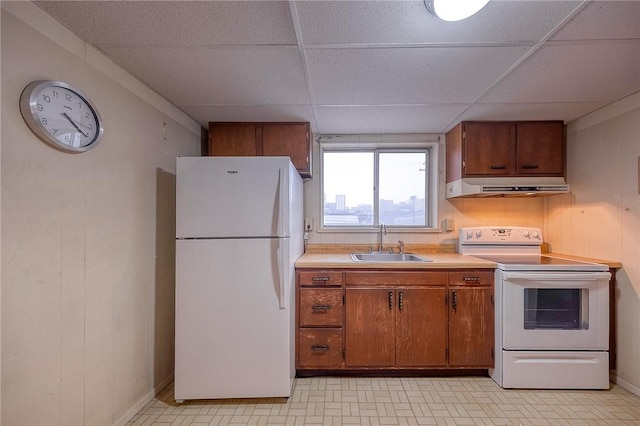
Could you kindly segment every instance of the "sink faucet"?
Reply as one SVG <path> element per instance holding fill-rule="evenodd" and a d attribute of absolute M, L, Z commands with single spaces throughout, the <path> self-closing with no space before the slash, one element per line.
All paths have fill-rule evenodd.
<path fill-rule="evenodd" d="M 398 240 L 399 248 L 399 253 L 402 254 L 404 253 L 404 242 L 402 240 Z"/>
<path fill-rule="evenodd" d="M 383 235 L 386 235 L 387 232 L 386 227 L 386 226 L 383 222 L 380 226 L 380 232 L 379 251 L 382 252 L 383 250 Z"/>

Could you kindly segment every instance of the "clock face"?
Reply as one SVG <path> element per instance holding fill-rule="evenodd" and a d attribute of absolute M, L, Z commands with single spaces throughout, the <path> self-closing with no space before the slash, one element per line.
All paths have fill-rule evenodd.
<path fill-rule="evenodd" d="M 28 85 L 23 91 L 20 101 L 20 108 L 24 119 L 34 133 L 46 142 L 59 149 L 72 152 L 83 152 L 93 148 L 101 141 L 104 131 L 99 113 L 82 92 L 66 83 L 58 81 L 37 81 Z"/>

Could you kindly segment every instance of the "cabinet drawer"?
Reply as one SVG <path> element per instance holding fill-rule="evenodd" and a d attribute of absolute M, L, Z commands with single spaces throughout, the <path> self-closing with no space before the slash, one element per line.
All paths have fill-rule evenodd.
<path fill-rule="evenodd" d="M 341 367 L 342 356 L 342 329 L 300 329 L 298 352 L 299 356 L 298 361 L 298 367 L 315 368 L 337 368 Z"/>
<path fill-rule="evenodd" d="M 341 288 L 332 289 L 326 288 L 303 288 L 299 290 L 300 300 L 299 307 L 300 319 L 299 323 L 301 327 L 312 326 L 341 326 L 343 314 L 342 292 Z"/>
<path fill-rule="evenodd" d="M 480 285 L 485 286 L 492 285 L 494 278 L 494 270 L 488 270 L 480 271 L 474 270 L 467 271 L 458 271 L 449 273 L 449 286 L 476 286 Z"/>
<path fill-rule="evenodd" d="M 342 281 L 343 272 L 329 271 L 320 271 L 303 271 L 299 273 L 299 279 L 300 285 L 306 286 L 311 285 L 315 286 L 322 285 L 341 285 L 343 280 Z"/>
<path fill-rule="evenodd" d="M 345 281 L 347 285 L 442 285 L 446 285 L 447 281 L 447 272 L 432 271 L 398 272 L 372 271 L 361 271 L 359 272 L 347 272 Z"/>

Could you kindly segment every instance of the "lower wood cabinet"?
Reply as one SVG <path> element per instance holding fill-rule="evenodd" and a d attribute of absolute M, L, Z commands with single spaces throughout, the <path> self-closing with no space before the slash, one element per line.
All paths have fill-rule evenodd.
<path fill-rule="evenodd" d="M 386 367 L 395 365 L 395 327 L 396 309 L 392 306 L 394 293 L 393 289 L 382 288 L 378 289 L 346 289 L 346 322 L 347 326 L 345 332 L 346 345 L 345 350 L 345 364 L 349 367 Z"/>
<path fill-rule="evenodd" d="M 493 367 L 494 321 L 493 296 L 493 270 L 421 270 L 417 271 L 351 270 L 297 270 L 296 365 L 299 373 L 305 370 L 357 370 L 480 369 Z"/>
<path fill-rule="evenodd" d="M 390 288 L 361 289 L 346 288 L 345 325 L 345 367 L 409 367 L 446 366 L 447 311 L 445 302 L 446 288 Z"/>
<path fill-rule="evenodd" d="M 493 367 L 494 329 L 494 307 L 492 301 L 492 288 L 458 288 L 449 290 L 451 303 L 449 309 L 449 366 L 454 367 L 467 367 L 488 368 Z"/>
<path fill-rule="evenodd" d="M 446 351 L 447 347 L 447 323 L 446 292 L 445 288 L 403 288 L 397 290 L 398 298 L 398 312 L 396 326 L 396 367 L 444 367 L 447 363 Z"/>
<path fill-rule="evenodd" d="M 491 368 L 494 364 L 494 311 L 493 288 L 494 274 L 493 270 L 470 271 L 454 271 L 449 273 L 448 304 L 449 313 L 448 317 L 449 331 L 449 366 L 454 367 L 483 368 Z"/>
<path fill-rule="evenodd" d="M 343 272 L 331 270 L 296 271 L 296 369 L 340 369 L 343 365 L 344 346 L 343 341 L 344 302 L 343 277 Z"/>

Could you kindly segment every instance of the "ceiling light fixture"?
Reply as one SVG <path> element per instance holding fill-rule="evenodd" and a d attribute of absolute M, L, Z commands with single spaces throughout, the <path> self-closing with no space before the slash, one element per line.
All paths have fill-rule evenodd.
<path fill-rule="evenodd" d="M 435 16 L 445 21 L 457 21 L 465 19 L 471 16 L 483 8 L 490 0 L 424 0 L 427 10 Z"/>

